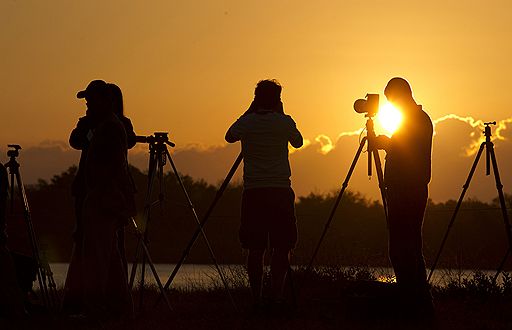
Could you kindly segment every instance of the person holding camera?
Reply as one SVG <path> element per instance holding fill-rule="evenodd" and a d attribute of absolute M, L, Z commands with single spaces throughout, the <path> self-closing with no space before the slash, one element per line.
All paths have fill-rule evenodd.
<path fill-rule="evenodd" d="M 79 205 L 80 235 L 75 240 L 75 250 L 66 281 L 63 307 L 65 312 L 78 313 L 96 319 L 127 316 L 133 314 L 133 306 L 126 273 L 118 243 L 118 230 L 128 223 L 129 217 L 136 215 L 132 187 L 128 172 L 127 155 L 127 135 L 123 124 L 113 110 L 111 90 L 103 80 L 94 80 L 85 89 L 77 94 L 77 98 L 85 98 L 87 105 L 87 115 L 83 120 L 87 121 L 89 132 L 81 137 L 86 148 L 82 153 L 80 167 L 75 180 L 80 179 L 83 202 Z"/>
<path fill-rule="evenodd" d="M 431 177 L 431 155 L 433 128 L 430 118 L 425 112 L 414 100 L 411 87 L 405 79 L 396 77 L 389 81 L 384 92 L 387 99 L 401 110 L 403 117 L 403 121 L 401 125 L 391 138 L 384 136 L 377 136 L 377 148 L 387 151 L 384 175 L 388 212 L 389 248 L 389 255 L 403 300 L 404 306 L 417 312 L 433 313 L 432 299 L 426 277 L 426 270 L 422 245 L 422 232 L 423 220 L 428 198 L 428 187 Z"/>
<path fill-rule="evenodd" d="M 288 156 L 288 142 L 297 149 L 303 145 L 303 139 L 292 118 L 284 113 L 281 98 L 281 85 L 275 80 L 261 80 L 256 86 L 254 99 L 249 108 L 227 131 L 225 139 L 228 143 L 241 141 L 244 160 L 243 191 L 241 209 L 241 224 L 239 232 L 239 238 L 244 249 L 248 249 L 247 270 L 255 307 L 262 304 L 263 257 L 269 242 L 271 250 L 271 302 L 282 302 L 285 279 L 289 266 L 291 252 L 297 242 L 297 231 L 294 204 L 295 196 L 290 182 L 291 171 Z"/>

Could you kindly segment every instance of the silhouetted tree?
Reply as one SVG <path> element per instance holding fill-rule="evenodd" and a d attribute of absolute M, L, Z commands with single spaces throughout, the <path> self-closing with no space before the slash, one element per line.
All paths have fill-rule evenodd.
<path fill-rule="evenodd" d="M 318 256 L 317 263 L 358 264 L 388 266 L 386 224 L 381 202 L 370 200 L 358 193 L 346 191 Z M 498 200 L 488 203 L 469 198 L 464 201 L 449 238 L 441 259 L 441 267 L 459 267 L 464 268 L 479 267 L 491 269 L 497 266 L 506 251 L 507 241 Z M 74 226 L 73 201 L 70 192 L 71 183 L 77 168 L 73 166 L 63 172 L 54 176 L 48 181 L 41 180 L 36 184 L 26 188 L 36 234 L 51 260 L 65 262 L 69 261 L 72 245 L 71 235 Z M 156 262 L 171 263 L 177 261 L 197 226 L 187 202 L 173 173 L 166 172 L 163 186 L 165 199 L 162 204 L 151 207 L 151 220 L 149 226 L 151 253 Z M 227 188 L 206 226 L 205 230 L 220 263 L 242 263 L 245 258 L 238 241 L 238 229 L 242 186 L 237 182 Z M 294 263 L 304 263 L 308 262 L 336 198 L 336 193 L 324 194 L 311 194 L 297 198 L 296 205 L 299 233 L 299 241 L 294 254 Z M 428 266 L 438 248 L 456 204 L 452 199 L 442 203 L 429 202 L 424 226 L 425 252 Z M 216 194 L 218 186 L 184 175 L 182 180 L 200 220 Z M 21 210 L 17 202 L 16 215 L 8 219 L 9 243 L 12 249 L 30 254 L 30 247 Z M 138 220 L 141 224 L 147 187 L 147 175 L 132 166 L 130 170 L 137 189 Z M 193 263 L 210 263 L 211 259 L 202 239 L 200 237 L 186 262 Z M 127 232 L 128 257 L 131 262 L 136 241 L 129 228 Z M 159 194 L 159 185 L 156 181 L 151 200 L 156 201 Z M 506 194 L 507 203 L 512 202 L 512 195 Z"/>

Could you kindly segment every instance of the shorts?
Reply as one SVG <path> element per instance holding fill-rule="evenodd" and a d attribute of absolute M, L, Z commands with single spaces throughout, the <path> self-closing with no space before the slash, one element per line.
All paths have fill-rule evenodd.
<path fill-rule="evenodd" d="M 293 249 L 297 241 L 297 229 L 294 205 L 295 195 L 291 188 L 283 188 L 270 187 L 266 188 L 245 189 L 242 196 L 241 213 L 241 224 L 239 232 L 239 239 L 244 249 L 266 249 L 269 241 L 271 248 L 278 248 Z"/>

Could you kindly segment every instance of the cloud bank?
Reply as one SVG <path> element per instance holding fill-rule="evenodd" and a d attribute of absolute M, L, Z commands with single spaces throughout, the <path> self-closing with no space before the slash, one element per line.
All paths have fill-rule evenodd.
<path fill-rule="evenodd" d="M 483 122 L 469 117 L 462 117 L 452 114 L 433 120 L 435 127 L 432 160 L 432 180 L 430 186 L 430 197 L 436 201 L 444 201 L 450 199 L 458 199 L 475 158 L 476 153 L 483 140 Z M 306 195 L 311 192 L 322 193 L 339 191 L 359 145 L 361 130 L 339 134 L 335 139 L 325 135 L 320 135 L 306 142 L 302 148 L 291 152 L 292 182 L 297 195 Z M 222 181 L 233 163 L 240 150 L 239 144 L 211 146 L 192 145 L 170 149 L 174 162 L 181 173 L 216 184 Z M 20 155 L 21 170 L 25 183 L 32 184 L 41 178 L 47 180 L 78 162 L 80 152 L 70 149 L 65 142 L 45 141 L 39 145 L 22 149 Z M 493 138 L 500 174 L 505 192 L 512 192 L 512 176 L 509 169 L 512 168 L 511 117 L 499 121 L 493 128 Z M 369 178 L 367 172 L 367 153 L 362 153 L 349 183 L 349 189 L 360 192 L 373 199 L 379 199 L 378 183 L 375 173 Z M 497 196 L 495 180 L 493 176 L 485 176 L 485 155 L 482 155 L 479 165 L 472 180 L 467 196 L 489 201 Z M 129 160 L 131 164 L 143 170 L 147 169 L 148 152 L 145 145 L 137 145 L 129 154 Z M 234 180 L 241 180 L 242 169 L 239 169 Z M 384 164 L 385 155 L 382 151 L 381 159 Z M 5 148 L 0 151 L 5 155 Z"/>

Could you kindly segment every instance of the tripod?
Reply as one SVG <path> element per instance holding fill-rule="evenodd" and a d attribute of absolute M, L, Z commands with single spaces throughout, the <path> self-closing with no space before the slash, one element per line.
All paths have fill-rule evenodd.
<path fill-rule="evenodd" d="M 164 183 L 163 168 L 168 160 L 177 179 L 179 185 L 187 201 L 189 207 L 199 227 L 199 232 L 203 237 L 213 262 L 233 305 L 235 305 L 224 275 L 219 266 L 213 251 L 200 223 L 195 209 L 190 199 L 176 167 L 166 146 L 175 147 L 174 143 L 170 142 L 166 133 L 154 133 L 154 136 L 144 137 L 137 137 L 138 142 L 148 143 L 150 152 L 148 176 L 148 186 L 145 200 L 144 213 L 144 222 L 145 226 L 143 235 L 140 235 L 137 247 L 135 261 L 131 269 L 130 282 L 130 286 L 133 286 L 141 245 L 146 253 L 142 257 L 140 284 L 139 304 L 141 309 L 143 304 L 144 284 L 146 257 L 150 255 L 147 250 L 149 226 L 151 215 L 151 206 L 158 204 L 163 205 L 164 197 Z M 159 191 L 158 200 L 152 204 L 151 200 L 151 195 L 153 190 L 154 182 L 158 175 Z M 169 306 L 166 293 L 168 286 L 162 287 L 160 280 L 154 270 L 153 274 L 159 285 L 160 293 L 166 300 Z M 155 269 L 148 257 L 149 262 L 152 269 Z M 136 225 L 133 219 L 132 222 Z"/>
<path fill-rule="evenodd" d="M 321 245 L 325 237 L 333 219 L 337 208 L 345 191 L 348 186 L 348 184 L 365 144 L 367 144 L 368 160 L 368 176 L 372 177 L 372 158 L 374 159 L 381 195 L 386 219 L 387 221 L 387 205 L 385 195 L 385 191 L 383 175 L 380 158 L 378 150 L 375 146 L 375 141 L 376 135 L 374 129 L 374 123 L 371 115 L 367 114 L 366 130 L 367 134 L 361 141 L 358 149 L 339 193 L 324 227 L 323 231 L 312 256 L 307 268 L 309 272 L 312 268 Z"/>
<path fill-rule="evenodd" d="M 485 147 L 486 155 L 486 176 L 490 175 L 490 166 L 492 165 L 494 175 L 501 209 L 507 237 L 509 245 L 508 251 L 499 267 L 494 279 L 495 282 L 509 254 L 512 249 L 512 229 L 508 217 L 502 183 L 501 182 L 498 167 L 494 150 L 494 145 L 491 141 L 491 129 L 490 125 L 496 125 L 496 121 L 484 123 L 484 129 L 485 141 L 481 144 L 475 159 L 463 188 L 462 192 L 456 206 L 433 264 L 428 277 L 426 281 L 430 282 L 431 278 L 436 267 L 450 231 L 453 225 L 461 205 L 466 192 L 468 189 L 474 173 L 483 151 Z"/>
<path fill-rule="evenodd" d="M 33 257 L 37 266 L 36 274 L 43 303 L 49 311 L 57 311 L 59 302 L 56 286 L 51 269 L 47 260 L 43 258 L 44 254 L 41 253 L 31 218 L 31 214 L 25 190 L 19 169 L 20 165 L 15 158 L 19 156 L 19 151 L 22 147 L 18 145 L 7 145 L 13 150 L 8 150 L 7 154 L 10 159 L 5 165 L 9 172 L 10 179 L 11 213 L 14 212 L 15 191 L 14 186 L 17 185 L 20 199 L 23 205 L 23 211 L 24 217 L 27 227 L 28 234 Z"/>
<path fill-rule="evenodd" d="M 213 211 L 217 203 L 220 199 L 232 178 L 240 164 L 243 158 L 242 152 L 240 153 L 234 163 L 232 167 L 228 173 L 224 181 L 221 185 L 214 198 L 210 206 L 203 217 L 203 219 L 198 223 L 198 227 L 192 236 L 189 242 L 184 250 L 180 259 L 175 266 L 164 287 L 165 291 L 169 288 L 178 272 L 188 256 L 191 250 L 200 234 L 201 234 L 206 238 L 204 234 L 203 229 L 209 217 Z M 231 302 L 235 310 L 237 310 L 236 305 L 231 295 L 228 291 Z M 223 273 L 218 268 L 219 274 Z M 157 303 L 161 300 L 159 299 Z"/>
<path fill-rule="evenodd" d="M 164 287 L 167 290 L 172 283 L 180 268 L 188 256 L 197 239 L 202 232 L 205 225 L 214 209 L 224 192 L 239 166 L 243 159 L 243 155 L 241 152 L 237 157 L 235 161 L 217 192 L 213 200 L 202 219 L 182 254 L 180 259 L 173 270 Z M 294 307 L 296 304 L 295 286 L 292 277 L 293 272 L 291 266 L 289 266 L 287 272 L 293 297 L 292 296 Z M 232 298 L 231 298 L 235 312 L 237 309 Z"/>

